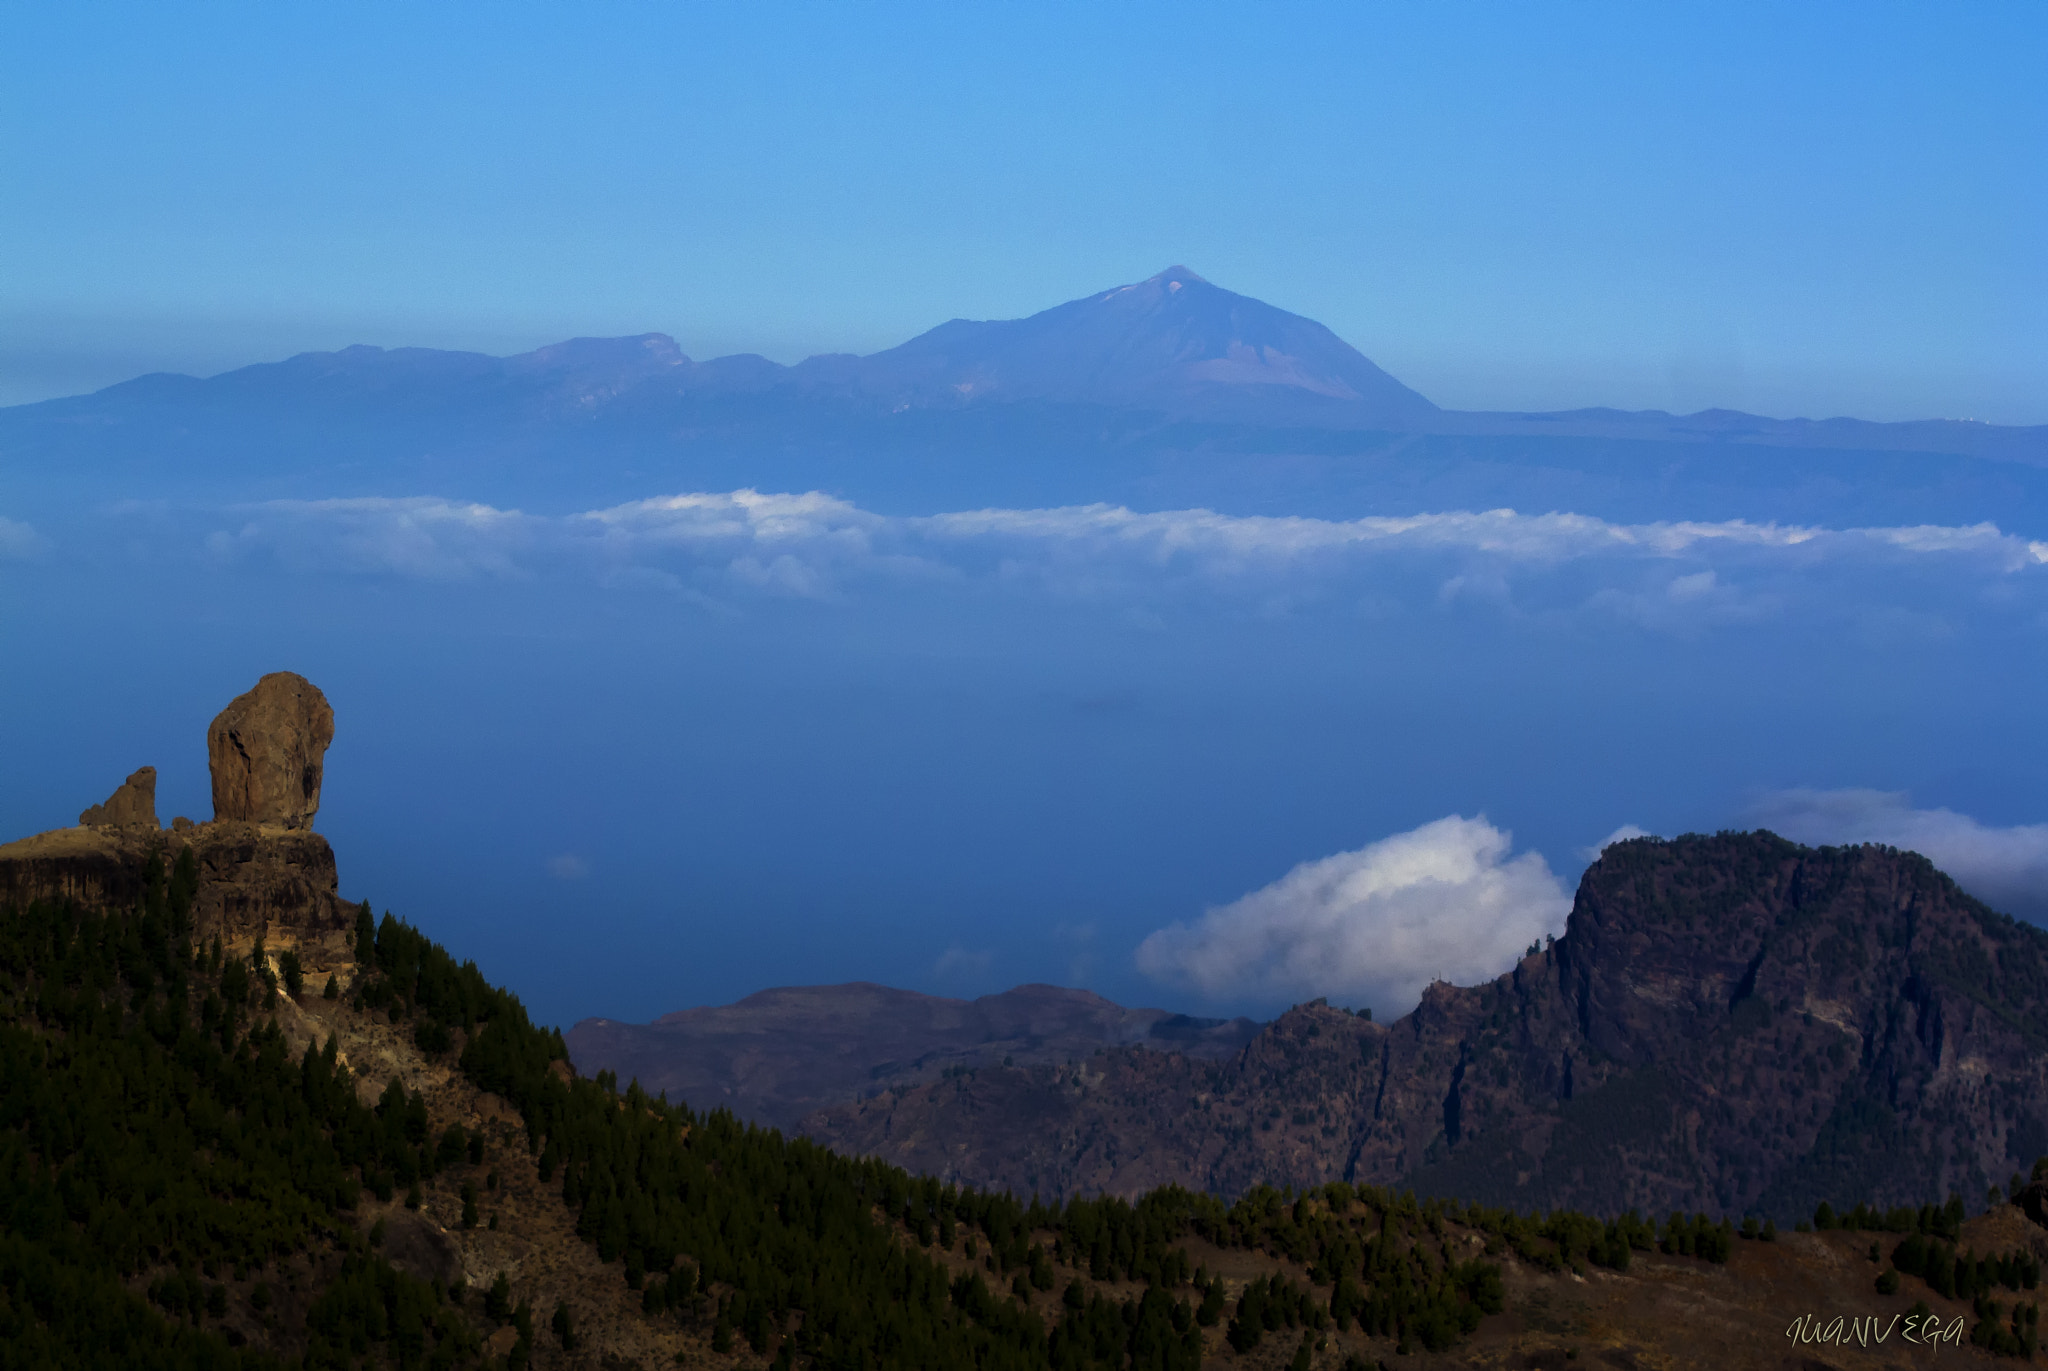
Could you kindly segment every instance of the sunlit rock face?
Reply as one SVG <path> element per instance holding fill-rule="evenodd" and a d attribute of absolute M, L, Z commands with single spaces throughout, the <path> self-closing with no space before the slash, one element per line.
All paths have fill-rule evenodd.
<path fill-rule="evenodd" d="M 216 820 L 309 829 L 319 805 L 324 753 L 334 737 L 334 713 L 319 688 L 295 673 L 279 672 L 265 675 L 250 691 L 236 698 L 212 721 L 207 737 Z"/>
<path fill-rule="evenodd" d="M 80 814 L 79 825 L 116 827 L 141 826 L 156 829 L 159 825 L 155 810 L 156 769 L 145 765 L 130 775 L 104 803 L 93 805 Z"/>

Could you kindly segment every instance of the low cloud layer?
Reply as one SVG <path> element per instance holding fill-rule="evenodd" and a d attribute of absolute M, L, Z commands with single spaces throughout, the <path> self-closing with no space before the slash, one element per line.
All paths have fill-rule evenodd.
<path fill-rule="evenodd" d="M 1160 981 L 1191 986 L 1216 998 L 1327 996 L 1343 1004 L 1368 1004 L 1385 1016 L 1411 1009 L 1432 979 L 1472 985 L 1509 968 L 1533 941 L 1561 932 L 1572 900 L 1539 853 L 1511 856 L 1512 836 L 1481 818 L 1450 816 L 1352 851 L 1301 864 L 1272 884 L 1205 914 L 1192 925 L 1175 924 L 1147 936 L 1137 951 L 1138 969 Z"/>
<path fill-rule="evenodd" d="M 0 559 L 27 559 L 45 551 L 45 540 L 28 524 L 0 516 Z"/>
<path fill-rule="evenodd" d="M 941 953 L 933 965 L 933 973 L 939 979 L 950 983 L 977 982 L 986 977 L 993 963 L 994 955 L 991 950 L 972 950 L 953 944 Z"/>
<path fill-rule="evenodd" d="M 618 588 L 664 589 L 729 604 L 760 597 L 834 601 L 876 586 L 978 586 L 1038 592 L 1068 599 L 1228 605 L 1266 615 L 1322 604 L 1385 611 L 1389 605 L 1446 610 L 1475 605 L 1518 616 L 1584 612 L 1660 630 L 1746 622 L 1816 604 L 1902 607 L 1922 616 L 1983 611 L 1986 589 L 2038 616 L 2048 595 L 2048 544 L 2003 533 L 1996 526 L 1828 529 L 1733 521 L 1624 525 L 1576 514 L 1459 511 L 1351 520 L 1226 515 L 1200 509 L 1146 513 L 1103 505 L 1028 510 L 990 509 L 917 517 L 882 516 L 829 496 L 741 491 L 665 496 L 567 516 L 543 516 L 430 498 L 273 502 L 236 509 L 202 536 L 207 555 L 221 566 L 248 563 L 302 573 L 372 574 L 443 580 L 570 578 Z"/>
<path fill-rule="evenodd" d="M 1752 811 L 1755 822 L 1795 841 L 1811 844 L 1880 843 L 1922 854 L 1973 895 L 2001 911 L 2037 921 L 2048 921 L 2048 824 L 1995 827 L 1948 809 L 1913 809 L 1906 793 L 1853 788 L 1828 790 L 1798 789 L 1771 794 Z"/>

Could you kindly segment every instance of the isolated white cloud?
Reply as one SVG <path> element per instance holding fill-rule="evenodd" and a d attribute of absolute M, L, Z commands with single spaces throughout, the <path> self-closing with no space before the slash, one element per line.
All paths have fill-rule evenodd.
<path fill-rule="evenodd" d="M 1616 843 L 1638 838 L 1655 836 L 1635 824 L 1624 824 L 1614 830 L 1597 843 L 1589 847 L 1580 849 L 1580 857 L 1589 862 L 1596 861 L 1606 848 Z"/>
<path fill-rule="evenodd" d="M 954 981 L 977 980 L 986 976 L 993 962 L 993 952 L 988 950 L 970 950 L 955 944 L 947 948 L 934 962 L 934 974 L 943 980 Z"/>
<path fill-rule="evenodd" d="M 0 559 L 26 560 L 39 554 L 47 547 L 46 540 L 29 524 L 0 516 Z"/>
<path fill-rule="evenodd" d="M 1879 843 L 1923 854 L 1970 893 L 2001 911 L 2038 920 L 2048 918 L 2048 824 L 1993 827 L 1951 809 L 1913 809 L 1906 793 L 1850 788 L 1829 790 L 1795 789 L 1770 794 L 1751 811 L 1754 821 L 1790 839 L 1809 844 Z"/>
<path fill-rule="evenodd" d="M 1468 985 L 1493 977 L 1511 966 L 1533 941 L 1562 931 L 1572 900 L 1539 853 L 1511 856 L 1512 837 L 1484 819 L 1453 815 L 1352 851 L 1301 864 L 1273 884 L 1206 913 L 1191 926 L 1177 923 L 1149 935 L 1136 951 L 1139 970 L 1160 980 L 1184 983 L 1216 997 L 1325 995 L 1391 1015 L 1411 1009 L 1434 978 Z"/>

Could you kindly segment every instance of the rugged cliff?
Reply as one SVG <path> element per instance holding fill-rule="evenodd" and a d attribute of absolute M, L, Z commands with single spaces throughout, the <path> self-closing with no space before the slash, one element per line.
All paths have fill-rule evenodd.
<path fill-rule="evenodd" d="M 1126 1050 L 1107 1050 L 1077 1068 L 991 1070 L 820 1112 L 805 1123 L 814 1138 L 964 1181 L 1039 1190 L 1132 1193 L 1170 1180 L 1227 1194 L 1253 1183 L 1388 1182 L 1523 1208 L 1567 1205 L 1603 1212 L 1682 1208 L 1795 1217 L 1823 1198 L 1912 1203 L 1955 1190 L 1974 1203 L 2048 1148 L 2048 934 L 1986 909 L 1917 855 L 1876 847 L 1810 849 L 1758 833 L 1617 843 L 1584 876 L 1565 937 L 1490 984 L 1467 988 L 1433 985 L 1413 1014 L 1382 1027 L 1318 1003 L 1295 1008 L 1229 1062 L 1213 1064 Z"/>

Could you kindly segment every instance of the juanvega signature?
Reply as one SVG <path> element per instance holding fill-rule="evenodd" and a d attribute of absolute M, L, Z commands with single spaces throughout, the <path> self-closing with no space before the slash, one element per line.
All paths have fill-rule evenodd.
<path fill-rule="evenodd" d="M 1798 1344 L 1870 1345 L 1883 1343 L 1895 1333 L 1904 1342 L 1938 1348 L 1943 1342 L 1961 1346 L 1965 1333 L 1965 1320 L 1959 1315 L 1945 1324 L 1937 1313 L 1893 1315 L 1888 1322 L 1881 1316 L 1823 1319 L 1819 1316 L 1802 1315 L 1787 1328 L 1786 1336 Z"/>

